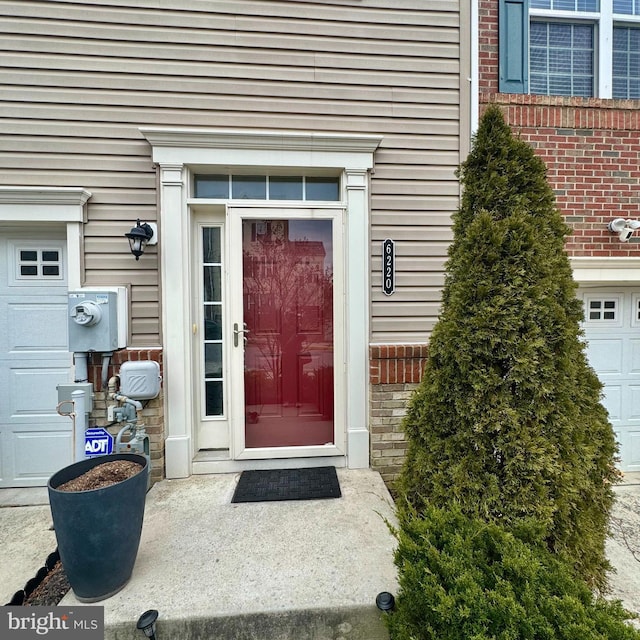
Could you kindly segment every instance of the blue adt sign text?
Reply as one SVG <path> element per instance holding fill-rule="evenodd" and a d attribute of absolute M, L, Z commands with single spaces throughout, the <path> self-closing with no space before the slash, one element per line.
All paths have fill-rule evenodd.
<path fill-rule="evenodd" d="M 85 455 L 88 457 L 111 454 L 113 450 L 113 438 L 109 432 L 103 428 L 93 428 L 87 430 L 85 433 Z"/>

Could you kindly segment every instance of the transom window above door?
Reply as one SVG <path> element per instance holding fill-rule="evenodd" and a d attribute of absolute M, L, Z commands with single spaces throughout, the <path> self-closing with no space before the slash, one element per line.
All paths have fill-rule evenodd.
<path fill-rule="evenodd" d="M 238 175 L 216 174 L 195 174 L 194 179 L 194 197 L 211 199 L 288 200 L 313 201 L 338 201 L 340 197 L 340 179 L 335 176 L 271 175 Z"/>

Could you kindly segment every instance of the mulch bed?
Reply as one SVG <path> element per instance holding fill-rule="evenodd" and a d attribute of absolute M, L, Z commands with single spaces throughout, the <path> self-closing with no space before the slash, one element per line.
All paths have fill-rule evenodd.
<path fill-rule="evenodd" d="M 59 604 L 59 603 L 69 590 L 70 586 L 63 568 L 62 563 L 58 561 L 32 593 L 27 596 L 21 606 L 54 606 Z"/>
<path fill-rule="evenodd" d="M 30 580 L 23 591 L 24 595 L 22 603 L 15 601 L 15 605 L 30 606 L 56 606 L 71 588 L 61 562 L 58 560 L 49 570 L 46 565 L 37 573 L 36 578 Z M 142 466 L 137 463 L 126 460 L 115 460 L 99 464 L 80 476 L 58 487 L 59 491 L 87 491 L 103 488 L 123 481 L 141 472 Z M 18 592 L 14 599 L 22 592 Z M 41 576 L 41 580 L 36 579 Z"/>

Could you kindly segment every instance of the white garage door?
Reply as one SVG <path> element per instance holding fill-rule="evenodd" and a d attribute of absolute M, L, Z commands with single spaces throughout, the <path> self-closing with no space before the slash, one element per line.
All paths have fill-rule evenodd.
<path fill-rule="evenodd" d="M 640 289 L 589 289 L 581 292 L 585 307 L 585 334 L 588 344 L 588 358 L 604 386 L 604 403 L 620 445 L 621 471 L 640 471 Z"/>
<path fill-rule="evenodd" d="M 56 411 L 58 384 L 71 381 L 71 356 L 67 348 L 67 312 L 66 245 L 64 229 L 52 229 L 45 233 L 9 227 L 0 228 L 0 487 L 44 486 L 53 472 L 72 462 L 72 431 L 70 419 L 59 416 Z"/>

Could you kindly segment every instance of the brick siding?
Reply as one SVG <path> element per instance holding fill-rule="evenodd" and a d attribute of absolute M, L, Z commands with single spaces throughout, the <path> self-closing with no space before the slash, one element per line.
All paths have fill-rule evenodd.
<path fill-rule="evenodd" d="M 371 466 L 379 472 L 388 486 L 392 487 L 400 471 L 406 449 L 406 439 L 401 425 L 409 399 L 421 380 L 427 356 L 427 345 L 375 345 L 370 348 L 370 414 Z"/>
<path fill-rule="evenodd" d="M 479 5 L 479 62 L 480 108 L 492 103 L 501 105 L 506 119 L 516 134 L 531 145 L 547 166 L 549 182 L 556 195 L 557 204 L 572 232 L 566 243 L 567 252 L 573 257 L 627 257 L 640 255 L 640 234 L 634 235 L 628 243 L 621 243 L 616 234 L 608 232 L 607 225 L 614 217 L 638 219 L 640 206 L 640 100 L 612 100 L 498 93 L 498 0 L 480 0 Z"/>

